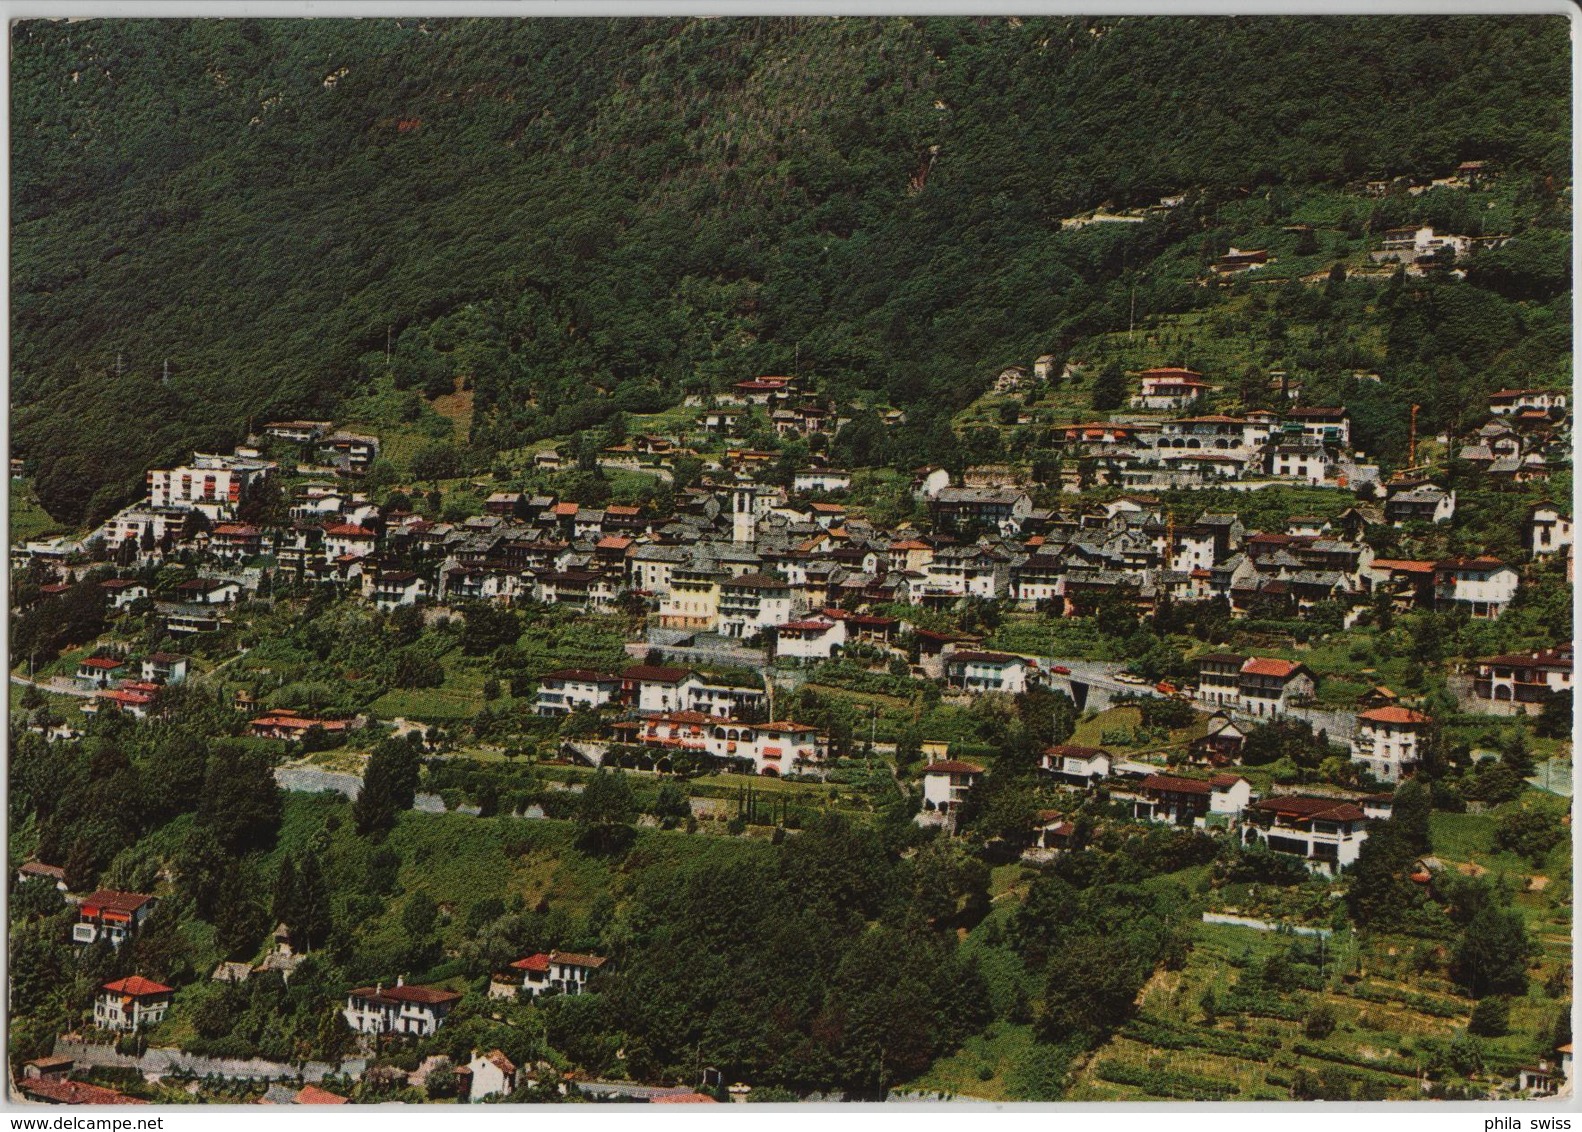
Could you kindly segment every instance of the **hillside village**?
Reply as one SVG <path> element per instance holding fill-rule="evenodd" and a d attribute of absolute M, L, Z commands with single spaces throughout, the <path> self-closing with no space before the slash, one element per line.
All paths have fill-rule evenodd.
<path fill-rule="evenodd" d="M 1457 505 L 1441 466 L 1385 477 L 1352 449 L 1344 405 L 1195 414 L 1215 383 L 1176 366 L 1135 373 L 1134 410 L 1053 429 L 1062 475 L 1046 483 L 1015 462 L 910 471 L 913 520 L 881 524 L 850 500 L 854 473 L 811 461 L 778 484 L 765 476 L 782 454 L 739 446 L 753 417 L 769 419 L 782 440 L 804 440 L 846 424 L 808 381 L 760 376 L 690 407 L 691 427 L 578 452 L 584 463 L 663 476 L 687 459 L 702 464 L 697 482 L 674 492 L 671 507 L 578 504 L 542 490 L 481 484 L 476 513 L 435 515 L 419 483 L 368 491 L 381 438 L 321 421 L 267 421 L 245 447 L 148 472 L 149 494 L 81 538 L 36 539 L 13 547 L 19 616 L 57 629 L 18 670 L 26 725 L 51 743 L 81 741 L 109 714 L 158 727 L 173 688 L 198 685 L 237 715 L 225 731 L 265 744 L 282 785 L 299 769 L 372 747 L 393 723 L 377 706 L 327 711 L 254 660 L 282 611 L 359 605 L 412 632 L 517 620 L 489 610 L 533 609 L 571 629 L 587 616 L 618 627 L 620 663 L 529 666 L 508 674 L 511 713 L 469 737 L 467 720 L 425 719 L 421 699 L 396 723 L 437 767 L 530 738 L 538 763 L 567 769 L 617 767 L 687 783 L 729 774 L 814 784 L 848 780 L 854 759 L 891 761 L 920 828 L 953 838 L 976 833 L 993 857 L 1043 865 L 1084 848 L 1108 822 L 1157 824 L 1288 857 L 1318 877 L 1344 877 L 1403 781 L 1453 758 L 1443 716 L 1546 720 L 1570 705 L 1571 645 L 1467 657 L 1438 692 L 1410 675 L 1396 689 L 1303 659 L 1321 639 L 1423 613 L 1466 624 L 1495 623 L 1522 604 L 1524 587 L 1570 583 L 1573 539 L 1567 510 L 1546 498 L 1509 513 L 1524 553 L 1511 558 L 1438 552 Z M 1051 741 L 1036 749 L 1021 827 L 993 826 L 975 798 L 1000 761 L 908 725 L 862 728 L 809 703 L 810 684 L 914 698 L 974 715 L 989 701 L 1048 704 Z M 1564 464 L 1570 426 L 1563 392 L 1501 390 L 1456 459 L 1477 469 L 1477 490 L 1507 491 Z M 74 944 L 132 938 L 161 897 L 106 889 L 75 897 L 105 878 L 57 852 L 18 874 L 68 891 Z M 350 990 L 344 1020 L 353 1033 L 433 1035 L 462 992 L 407 985 L 392 971 L 387 984 Z M 1205 644 L 1154 648 L 1126 662 L 1089 649 L 1026 648 L 1050 619 L 1137 622 L 1176 619 Z M 91 1028 L 109 1033 L 157 1030 L 179 989 L 131 973 L 94 998 Z M 607 960 L 550 951 L 492 974 L 489 997 L 579 992 Z M 1226 485 L 1250 494 L 1302 487 L 1324 503 L 1269 529 L 1233 510 L 1194 506 L 1195 490 Z M 513 1094 L 518 1070 L 498 1049 L 480 1064 L 449 1063 L 464 1100 Z M 213 977 L 243 981 L 298 957 L 284 941 L 257 966 L 223 961 Z M 1481 789 L 1507 755 L 1464 773 L 1468 797 L 1502 797 Z M 997 379 L 997 394 L 1048 378 L 1040 363 Z M 1482 452 L 1508 450 L 1532 474 L 1504 479 Z M 408 677 L 396 668 L 394 688 L 445 683 L 440 665 Z M 68 607 L 95 630 L 84 639 L 51 611 Z M 1288 752 L 1274 767 L 1248 752 L 1273 742 Z M 1227 651 L 1212 642 L 1234 638 L 1274 646 Z M 546 449 L 532 465 L 553 472 L 564 457 Z"/>
<path fill-rule="evenodd" d="M 1188 299 L 1167 310 L 1112 304 L 1106 320 L 956 376 L 964 395 L 934 406 L 796 362 L 776 375 L 738 367 L 628 400 L 592 382 L 563 404 L 458 369 L 412 380 L 409 330 L 349 366 L 338 405 L 304 395 L 149 469 L 136 499 L 106 483 L 76 530 L 43 510 L 54 453 L 11 449 L 11 1092 L 38 1104 L 718 1103 L 807 1100 L 1541 1100 L 1572 1095 L 1572 416 L 1551 322 L 1533 310 L 1532 210 L 1569 210 L 1569 190 L 1529 189 L 1501 161 L 1459 154 L 1410 175 L 1346 175 L 1294 204 L 1149 188 L 1049 222 L 1072 241 L 1157 233 L 1187 216 L 1250 217 L 1232 243 L 1182 237 L 1148 267 Z M 1502 288 L 1523 317 L 1485 370 L 1433 351 L 1496 337 L 1472 292 Z"/>

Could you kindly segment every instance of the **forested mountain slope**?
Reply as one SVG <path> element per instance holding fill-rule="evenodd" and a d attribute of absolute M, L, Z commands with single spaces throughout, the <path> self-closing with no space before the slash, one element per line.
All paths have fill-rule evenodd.
<path fill-rule="evenodd" d="M 249 422 L 273 413 L 325 413 L 387 363 L 401 385 L 445 390 L 459 373 L 476 389 L 473 442 L 481 453 L 595 422 L 615 408 L 658 409 L 690 390 L 795 367 L 840 396 L 866 391 L 912 409 L 907 446 L 921 459 L 998 365 L 1056 350 L 1140 316 L 1211 301 L 1169 273 L 1140 274 L 1168 248 L 1216 255 L 1234 234 L 1215 227 L 1215 203 L 1265 191 L 1397 173 L 1441 173 L 1468 159 L 1489 159 L 1549 196 L 1569 191 L 1569 54 L 1563 18 L 1373 18 L 1369 19 L 166 21 L 31 22 L 16 27 L 13 46 L 13 446 L 30 460 L 43 505 L 67 523 L 102 515 L 137 492 L 147 465 L 238 438 Z M 1059 220 L 1105 201 L 1136 204 L 1182 189 L 1194 195 L 1166 221 L 1115 234 L 1062 234 Z M 1559 303 L 1565 272 L 1544 294 L 1506 299 Z M 1510 315 L 1500 341 L 1519 341 L 1521 318 Z"/>

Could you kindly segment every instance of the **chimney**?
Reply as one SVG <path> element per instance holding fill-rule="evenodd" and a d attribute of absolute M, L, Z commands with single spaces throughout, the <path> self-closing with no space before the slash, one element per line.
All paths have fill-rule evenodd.
<path fill-rule="evenodd" d="M 396 982 L 396 987 L 398 988 L 404 986 L 404 975 L 398 975 Z"/>
<path fill-rule="evenodd" d="M 376 996 L 382 994 L 382 982 L 376 983 Z"/>

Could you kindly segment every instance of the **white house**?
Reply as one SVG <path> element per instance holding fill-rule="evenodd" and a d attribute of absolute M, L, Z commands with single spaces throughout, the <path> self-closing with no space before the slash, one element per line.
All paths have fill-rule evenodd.
<path fill-rule="evenodd" d="M 1277 659 L 1253 657 L 1245 661 L 1240 670 L 1238 681 L 1238 705 L 1244 713 L 1261 718 L 1283 715 L 1297 702 L 1311 699 L 1315 690 L 1315 682 L 1310 670 L 1301 663 Z"/>
<path fill-rule="evenodd" d="M 812 726 L 783 720 L 759 724 L 746 724 L 735 719 L 693 711 L 683 711 L 619 722 L 612 728 L 619 742 L 661 750 L 685 752 L 730 763 L 750 765 L 753 773 L 772 776 L 802 772 L 826 760 L 828 739 Z"/>
<path fill-rule="evenodd" d="M 1519 576 L 1515 570 L 1498 559 L 1490 557 L 1445 559 L 1434 564 L 1434 603 L 1436 608 L 1445 609 L 1457 603 L 1470 607 L 1471 617 L 1478 619 L 1497 619 L 1513 601 L 1519 586 Z"/>
<path fill-rule="evenodd" d="M 1428 715 L 1401 706 L 1385 706 L 1364 711 L 1357 715 L 1356 726 L 1351 742 L 1351 761 L 1362 765 L 1379 781 L 1394 783 L 1413 774 L 1421 758 L 1423 738 L 1433 721 Z"/>
<path fill-rule="evenodd" d="M 1108 752 L 1099 748 L 1063 744 L 1046 747 L 1040 759 L 1040 768 L 1073 785 L 1089 785 L 1108 777 L 1111 769 L 1111 758 Z"/>
<path fill-rule="evenodd" d="M 153 911 L 155 898 L 149 895 L 112 890 L 97 890 L 78 903 L 78 921 L 73 927 L 72 939 L 74 943 L 91 944 L 102 937 L 116 947 L 137 930 Z"/>
<path fill-rule="evenodd" d="M 516 1090 L 517 1072 L 516 1066 L 497 1048 L 486 1054 L 475 1053 L 467 1068 L 470 1072 L 470 1086 L 468 1098 L 471 1103 L 478 1103 L 489 1097 L 507 1095 Z"/>
<path fill-rule="evenodd" d="M 197 453 L 191 464 L 167 469 L 153 469 L 148 472 L 149 502 L 151 507 L 201 511 L 213 522 L 234 518 L 237 508 L 251 490 L 272 474 L 277 466 L 273 462 L 243 457 Z"/>
<path fill-rule="evenodd" d="M 490 997 L 513 997 L 522 992 L 535 997 L 547 993 L 574 995 L 585 993 L 592 978 L 608 962 L 607 958 L 589 954 L 553 950 L 547 953 L 537 953 L 512 962 L 509 974 L 503 979 L 496 979 L 491 982 Z"/>
<path fill-rule="evenodd" d="M 1571 518 L 1552 502 L 1544 501 L 1529 507 L 1524 542 L 1534 559 L 1544 559 L 1573 545 L 1573 523 Z"/>
<path fill-rule="evenodd" d="M 1563 410 L 1567 407 L 1567 394 L 1563 392 L 1537 389 L 1504 389 L 1491 394 L 1489 404 L 1490 413 L 1497 416 L 1514 415 L 1526 409 L 1537 409 L 1542 411 Z"/>
<path fill-rule="evenodd" d="M 776 628 L 774 654 L 776 659 L 823 660 L 831 658 L 837 649 L 844 647 L 847 641 L 846 621 L 816 617 L 807 619 L 786 622 Z"/>
<path fill-rule="evenodd" d="M 1251 786 L 1247 779 L 1235 774 L 1221 774 L 1210 779 L 1210 792 L 1209 813 L 1220 814 L 1232 818 L 1237 818 L 1251 801 Z"/>
<path fill-rule="evenodd" d="M 967 795 L 983 774 L 985 768 L 973 763 L 948 759 L 932 762 L 925 766 L 922 773 L 923 797 L 923 814 L 939 814 L 947 821 L 953 821 Z"/>
<path fill-rule="evenodd" d="M 1254 802 L 1244 811 L 1243 841 L 1247 845 L 1261 840 L 1270 850 L 1301 856 L 1315 871 L 1331 871 L 1354 863 L 1367 836 L 1367 820 L 1362 810 L 1352 802 L 1328 797 L 1283 795 Z"/>
<path fill-rule="evenodd" d="M 971 692 L 1001 691 L 1020 695 L 1027 691 L 1031 673 L 1036 672 L 1036 664 L 1022 657 L 1003 653 L 968 650 L 955 650 L 944 657 L 945 680 L 949 686 Z"/>
<path fill-rule="evenodd" d="M 94 1025 L 103 1029 L 128 1032 L 156 1025 L 162 1020 L 172 1001 L 173 989 L 138 975 L 128 977 L 103 984 L 94 1004 Z"/>
<path fill-rule="evenodd" d="M 580 707 L 597 708 L 609 703 L 621 689 L 622 678 L 611 674 L 581 669 L 563 669 L 548 673 L 541 677 L 535 707 L 536 713 L 544 716 L 568 714 Z"/>
<path fill-rule="evenodd" d="M 112 578 L 99 583 L 109 597 L 111 608 L 117 610 L 126 608 L 139 600 L 150 597 L 150 591 L 147 585 L 134 579 Z"/>
<path fill-rule="evenodd" d="M 852 477 L 850 471 L 831 469 L 809 469 L 794 474 L 792 488 L 796 492 L 814 492 L 831 493 L 848 490 L 851 485 Z"/>
<path fill-rule="evenodd" d="M 434 1033 L 461 997 L 459 993 L 426 986 L 405 986 L 403 978 L 398 977 L 395 987 L 385 989 L 382 984 L 350 990 L 343 1017 L 355 1032 L 374 1035 L 390 1033 L 428 1036 Z"/>
<path fill-rule="evenodd" d="M 634 706 L 642 713 L 664 713 L 683 710 L 686 705 L 685 684 L 693 674 L 686 668 L 650 665 L 636 665 L 625 669 L 620 675 L 623 701 Z"/>
<path fill-rule="evenodd" d="M 1139 394 L 1131 398 L 1132 407 L 1154 410 L 1181 410 L 1196 402 L 1210 386 L 1202 378 L 1202 374 L 1181 367 L 1154 367 L 1140 372 L 1141 386 Z"/>
<path fill-rule="evenodd" d="M 750 573 L 721 581 L 718 602 L 718 630 L 729 637 L 748 638 L 791 620 L 791 600 L 789 583 L 784 579 L 761 573 Z"/>
<path fill-rule="evenodd" d="M 1385 504 L 1386 519 L 1397 528 L 1408 522 L 1440 523 L 1449 521 L 1454 517 L 1456 505 L 1455 492 L 1443 490 L 1431 484 L 1422 484 L 1406 490 L 1397 490 L 1390 495 Z"/>
<path fill-rule="evenodd" d="M 91 656 L 80 661 L 74 677 L 83 687 L 91 689 L 100 689 L 109 687 L 125 675 L 127 666 L 125 661 L 113 657 Z"/>
<path fill-rule="evenodd" d="M 143 681 L 152 683 L 175 684 L 184 681 L 187 677 L 190 665 L 189 658 L 180 655 L 161 652 L 154 652 L 143 658 L 141 662 L 141 676 Z"/>
<path fill-rule="evenodd" d="M 1516 654 L 1507 654 L 1477 659 L 1474 671 L 1473 692 L 1482 709 L 1504 714 L 1537 712 L 1550 695 L 1560 693 L 1569 694 L 1572 684 L 1574 650 L 1570 644 L 1556 648 Z"/>
<path fill-rule="evenodd" d="M 324 526 L 324 548 L 326 556 L 331 559 L 349 555 L 355 557 L 367 557 L 375 552 L 378 539 L 376 532 L 360 525 L 347 523 L 331 523 Z"/>
<path fill-rule="evenodd" d="M 413 571 L 371 571 L 362 575 L 365 594 L 380 610 L 388 612 L 402 605 L 412 605 L 429 596 L 428 582 Z"/>

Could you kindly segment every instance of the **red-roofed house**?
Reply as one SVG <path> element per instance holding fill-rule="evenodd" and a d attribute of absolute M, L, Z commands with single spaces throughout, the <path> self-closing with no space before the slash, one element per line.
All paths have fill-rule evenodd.
<path fill-rule="evenodd" d="M 233 523 L 223 523 L 214 527 L 210 534 L 208 550 L 216 556 L 227 559 L 244 559 L 261 553 L 263 537 L 260 528 L 249 524 Z"/>
<path fill-rule="evenodd" d="M 126 662 L 117 658 L 97 656 L 90 656 L 80 662 L 76 674 L 77 681 L 87 688 L 94 689 L 106 688 L 125 675 Z"/>
<path fill-rule="evenodd" d="M 324 526 L 324 549 L 326 557 L 333 559 L 346 555 L 357 557 L 365 557 L 373 554 L 377 545 L 377 534 L 372 530 L 356 524 L 332 523 Z"/>
<path fill-rule="evenodd" d="M 687 701 L 683 688 L 691 674 L 690 670 L 682 667 L 647 665 L 633 665 L 620 673 L 622 702 L 634 706 L 641 712 L 663 713 L 682 709 Z"/>
<path fill-rule="evenodd" d="M 815 617 L 785 622 L 775 628 L 774 654 L 776 659 L 789 658 L 804 660 L 817 660 L 828 659 L 847 643 L 847 623 L 843 620 Z"/>
<path fill-rule="evenodd" d="M 295 712 L 282 709 L 251 721 L 250 729 L 254 737 L 299 741 L 311 728 L 318 727 L 327 732 L 346 731 L 350 729 L 350 721 L 325 719 L 303 716 Z"/>
<path fill-rule="evenodd" d="M 1506 654 L 1478 659 L 1474 673 L 1473 690 L 1475 697 L 1487 703 L 1487 710 L 1509 713 L 1538 711 L 1550 694 L 1569 693 L 1572 687 L 1573 647 L 1569 645 L 1518 654 Z"/>
<path fill-rule="evenodd" d="M 152 912 L 156 899 L 149 895 L 109 890 L 98 890 L 83 899 L 78 906 L 78 922 L 74 925 L 72 938 L 74 943 L 91 944 L 101 937 L 108 939 L 117 948 L 127 936 L 135 932 Z"/>
<path fill-rule="evenodd" d="M 497 1047 L 485 1054 L 475 1053 L 467 1068 L 470 1072 L 470 1085 L 467 1096 L 470 1103 L 479 1103 L 488 1097 L 508 1095 L 517 1088 L 517 1066 Z"/>
<path fill-rule="evenodd" d="M 1130 803 L 1133 818 L 1181 826 L 1204 825 L 1210 808 L 1213 785 L 1207 780 L 1157 774 L 1151 774 L 1134 783 L 1110 791 L 1112 800 Z"/>
<path fill-rule="evenodd" d="M 1181 410 L 1194 403 L 1210 385 L 1201 379 L 1203 375 L 1187 369 L 1175 367 L 1157 367 L 1141 371 L 1141 393 L 1131 399 L 1133 407 L 1157 410 Z"/>
<path fill-rule="evenodd" d="M 394 987 L 387 989 L 380 984 L 373 988 L 363 987 L 350 990 L 343 1016 L 353 1031 L 369 1034 L 393 1033 L 425 1036 L 432 1035 L 461 997 L 459 993 L 426 986 L 406 986 L 399 976 Z"/>
<path fill-rule="evenodd" d="M 1355 803 L 1343 799 L 1294 795 L 1283 795 L 1264 799 L 1250 805 L 1245 812 L 1244 845 L 1261 840 L 1272 850 L 1302 856 L 1313 869 L 1329 871 L 1354 863 L 1367 836 L 1365 814 Z"/>
<path fill-rule="evenodd" d="M 1283 715 L 1295 702 L 1311 699 L 1315 691 L 1315 681 L 1310 670 L 1300 662 L 1254 657 L 1245 661 L 1240 670 L 1238 682 L 1239 707 L 1247 714 L 1262 718 Z"/>
<path fill-rule="evenodd" d="M 522 991 L 534 997 L 546 993 L 576 995 L 586 992 L 588 981 L 609 961 L 604 957 L 587 954 L 552 950 L 547 953 L 537 953 L 511 962 L 510 971 L 491 980 L 490 997 L 513 997 Z"/>
<path fill-rule="evenodd" d="M 174 992 L 172 988 L 137 975 L 103 984 L 94 1006 L 94 1024 L 103 1029 L 119 1031 L 130 1031 L 159 1024 L 170 1006 Z"/>
<path fill-rule="evenodd" d="M 1421 758 L 1422 740 L 1434 721 L 1429 716 L 1408 708 L 1391 705 L 1371 709 L 1357 714 L 1356 729 L 1351 741 L 1351 761 L 1360 764 L 1379 781 L 1394 783 L 1413 774 Z"/>

